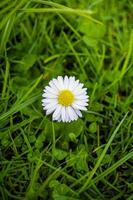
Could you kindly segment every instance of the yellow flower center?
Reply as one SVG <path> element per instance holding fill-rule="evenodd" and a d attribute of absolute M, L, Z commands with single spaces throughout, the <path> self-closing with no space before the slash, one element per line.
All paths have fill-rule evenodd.
<path fill-rule="evenodd" d="M 67 107 L 68 106 L 72 105 L 72 104 L 74 101 L 74 96 L 72 92 L 68 90 L 63 90 L 59 93 L 58 100 L 59 104 L 60 104 Z"/>

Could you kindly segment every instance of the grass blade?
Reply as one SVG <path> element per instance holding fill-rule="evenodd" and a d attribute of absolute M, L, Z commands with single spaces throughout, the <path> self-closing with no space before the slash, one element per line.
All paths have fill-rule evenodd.
<path fill-rule="evenodd" d="M 88 173 L 84 176 L 83 176 L 72 185 L 72 187 L 76 185 L 82 181 L 80 180 L 82 180 L 86 177 L 88 176 L 88 178 L 84 184 L 78 192 L 79 194 L 83 192 L 89 184 L 91 181 L 96 171 L 100 165 L 104 157 L 105 156 L 108 149 L 117 133 L 123 123 L 126 118 L 128 113 L 127 112 L 119 124 L 116 128 L 109 140 L 100 156 L 97 162 L 92 171 Z"/>

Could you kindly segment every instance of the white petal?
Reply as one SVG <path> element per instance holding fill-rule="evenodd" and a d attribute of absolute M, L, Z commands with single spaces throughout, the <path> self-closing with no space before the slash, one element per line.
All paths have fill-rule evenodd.
<path fill-rule="evenodd" d="M 52 111 L 53 113 L 56 108 L 56 106 L 54 106 L 46 110 L 46 115 L 48 115 L 52 113 Z"/>
<path fill-rule="evenodd" d="M 81 89 L 77 88 L 73 91 L 75 95 L 86 95 L 87 94 L 86 90 L 83 90 L 86 88 Z"/>
<path fill-rule="evenodd" d="M 68 89 L 69 80 L 67 75 L 66 77 L 65 75 L 64 80 L 64 88 L 67 89 Z"/>
<path fill-rule="evenodd" d="M 88 99 L 88 96 L 86 95 L 76 95 L 76 99 L 78 100 L 82 99 L 80 100 L 85 99 L 83 100 Z"/>
<path fill-rule="evenodd" d="M 55 99 L 50 99 L 44 98 L 43 100 L 42 98 L 42 103 L 47 103 L 45 104 L 55 101 Z"/>
<path fill-rule="evenodd" d="M 54 85 L 58 88 L 59 92 L 61 89 L 59 82 L 57 79 L 53 79 L 53 81 Z"/>
<path fill-rule="evenodd" d="M 75 109 L 76 114 L 80 117 L 82 117 L 82 114 L 80 110 Z"/>
<path fill-rule="evenodd" d="M 56 121 L 61 122 L 62 121 L 61 117 Z"/>
<path fill-rule="evenodd" d="M 61 105 L 58 105 L 54 112 L 52 116 L 52 119 L 55 121 L 59 121 L 57 120 L 61 119 L 61 113 L 62 105 L 59 113 L 58 111 L 58 114 L 54 115 L 56 114 L 54 114 L 58 107 L 59 110 L 60 106 Z"/>
<path fill-rule="evenodd" d="M 62 107 L 61 105 L 58 105 L 54 113 L 53 114 L 53 119 L 58 118 L 56 117 L 60 116 L 61 111 Z"/>
<path fill-rule="evenodd" d="M 53 88 L 56 92 L 60 92 L 59 91 L 58 87 L 54 84 L 53 80 L 49 82 L 50 87 Z"/>
<path fill-rule="evenodd" d="M 56 110 L 56 106 L 59 104 L 56 102 L 52 102 L 54 103 L 50 103 L 46 105 L 46 106 L 42 109 L 47 110 L 54 107 Z"/>
<path fill-rule="evenodd" d="M 58 103 L 56 99 L 44 99 L 42 102 L 42 106 L 45 106 L 49 104 L 53 104 Z"/>
<path fill-rule="evenodd" d="M 61 115 L 60 114 L 58 115 L 54 118 L 52 119 L 55 121 L 59 121 L 57 120 L 61 119 Z"/>
<path fill-rule="evenodd" d="M 88 101 L 88 99 L 77 99 L 77 97 L 75 97 L 75 99 L 74 103 L 77 102 L 87 103 Z"/>
<path fill-rule="evenodd" d="M 51 108 L 46 111 L 46 115 L 48 115 L 52 113 L 55 109 L 54 107 L 52 108 Z"/>
<path fill-rule="evenodd" d="M 82 86 L 80 86 L 80 83 L 77 88 L 78 89 L 83 91 L 87 91 L 87 88 L 82 88 L 82 87 L 83 85 L 81 83 Z"/>
<path fill-rule="evenodd" d="M 48 98 L 56 99 L 58 97 L 56 95 L 49 93 L 43 93 L 42 96 Z"/>
<path fill-rule="evenodd" d="M 70 119 L 72 121 L 78 118 L 78 116 L 77 115 L 72 107 L 69 106 L 66 108 Z"/>
<path fill-rule="evenodd" d="M 79 83 L 79 87 L 82 88 L 84 85 L 85 84 Z M 87 88 L 86 87 L 86 89 L 87 89 Z"/>
<path fill-rule="evenodd" d="M 58 93 L 58 91 L 53 88 L 52 88 L 48 86 L 46 86 L 44 90 L 45 92 L 54 94 L 55 95 L 59 94 Z"/>
<path fill-rule="evenodd" d="M 63 105 L 61 112 L 61 118 L 64 123 L 66 119 L 65 117 L 65 114 L 66 110 L 64 109 L 66 109 Z"/>
<path fill-rule="evenodd" d="M 83 88 L 84 84 L 80 83 L 78 85 L 79 90 L 80 89 L 86 89 L 87 91 L 87 88 Z"/>
<path fill-rule="evenodd" d="M 74 91 L 77 86 L 78 88 L 79 82 L 79 80 L 76 80 L 71 88 L 71 91 Z"/>
<path fill-rule="evenodd" d="M 73 110 L 74 120 L 77 120 L 78 119 L 78 115 L 76 113 L 74 108 Z"/>
<path fill-rule="evenodd" d="M 62 78 L 62 76 L 58 76 L 57 78 L 60 89 L 61 90 L 65 89 L 64 88 L 63 76 Z"/>
<path fill-rule="evenodd" d="M 48 102 L 50 103 L 42 103 L 42 106 L 45 107 L 50 104 L 52 104 L 52 102 Z M 53 103 L 54 103 L 54 102 L 53 101 Z M 46 110 L 46 109 L 45 108 L 45 110 Z"/>
<path fill-rule="evenodd" d="M 67 111 L 67 109 L 64 111 L 66 111 L 65 114 L 65 119 L 66 117 L 65 122 L 69 122 L 70 120 L 69 115 Z"/>
<path fill-rule="evenodd" d="M 73 104 L 81 106 L 88 106 L 88 103 L 85 102 L 81 100 L 82 101 L 75 101 Z"/>
<path fill-rule="evenodd" d="M 67 107 L 66 108 L 66 112 L 67 112 L 69 117 L 72 122 L 73 118 L 73 109 L 69 106 Z"/>
<path fill-rule="evenodd" d="M 89 100 L 88 98 L 84 99 L 78 99 L 76 95 L 75 100 L 75 102 L 79 101 L 78 102 L 86 103 L 90 101 Z"/>
<path fill-rule="evenodd" d="M 72 90 L 71 89 L 71 87 L 73 87 L 75 83 L 75 77 L 71 77 L 69 78 L 68 89 Z"/>
<path fill-rule="evenodd" d="M 86 111 L 88 109 L 86 107 L 74 104 L 71 106 L 75 109 L 83 110 Z"/>

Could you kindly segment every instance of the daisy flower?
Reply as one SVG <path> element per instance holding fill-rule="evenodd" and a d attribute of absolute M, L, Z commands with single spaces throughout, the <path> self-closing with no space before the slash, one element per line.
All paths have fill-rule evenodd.
<path fill-rule="evenodd" d="M 44 109 L 46 111 L 46 115 L 52 114 L 52 119 L 59 122 L 61 121 L 66 122 L 70 122 L 76 120 L 80 117 L 82 117 L 82 115 L 81 111 L 83 111 L 87 110 L 86 106 L 88 106 L 89 96 L 88 98 L 87 92 L 87 88 L 83 88 L 84 85 L 77 80 L 75 80 L 75 77 L 71 76 L 70 77 L 66 76 L 63 78 L 62 76 L 58 76 L 57 79 L 53 79 L 49 82 L 49 86 L 47 86 L 44 88 L 44 92 L 42 95 L 43 99 L 42 100 L 43 111 Z"/>

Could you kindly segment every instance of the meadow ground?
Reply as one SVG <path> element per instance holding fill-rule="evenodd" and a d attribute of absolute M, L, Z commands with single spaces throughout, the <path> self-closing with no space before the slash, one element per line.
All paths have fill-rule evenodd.
<path fill-rule="evenodd" d="M 104 200 L 108 199 L 117 200 L 133 200 L 133 165 L 132 167 L 133 155 L 132 147 L 133 139 L 133 45 L 132 14 L 133 6 L 133 2 L 129 0 L 56 0 L 52 1 L 36 0 L 1 0 L 0 3 L 0 171 L 0 200 L 17 199 L 23 199 L 30 200 L 39 199 L 46 200 L 50 199 L 57 200 Z M 88 111 L 83 113 L 83 118 L 71 123 L 62 123 L 52 122 L 51 117 L 46 117 L 41 105 L 41 97 L 44 86 L 54 77 L 61 75 L 74 76 L 86 85 L 90 99 Z"/>

